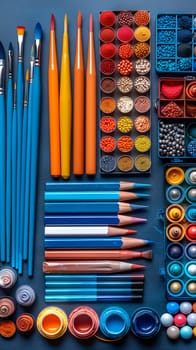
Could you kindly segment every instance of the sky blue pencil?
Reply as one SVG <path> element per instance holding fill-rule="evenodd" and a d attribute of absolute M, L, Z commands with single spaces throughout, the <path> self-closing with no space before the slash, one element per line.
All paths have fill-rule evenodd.
<path fill-rule="evenodd" d="M 47 182 L 45 187 L 46 191 L 93 191 L 99 191 L 101 187 L 102 191 L 106 190 L 106 191 L 110 190 L 117 191 L 137 189 L 143 189 L 151 187 L 151 184 L 145 183 L 138 183 L 122 181 L 118 181 L 120 182 L 71 182 L 67 183 L 63 182 Z"/>
<path fill-rule="evenodd" d="M 133 301 L 133 302 L 141 300 L 144 297 L 141 295 L 102 295 L 98 296 L 88 295 L 83 295 L 79 294 L 81 295 L 51 295 L 45 295 L 44 300 L 45 298 L 45 302 L 93 302 L 129 302 Z"/>
<path fill-rule="evenodd" d="M 84 288 L 74 287 L 76 288 L 71 287 L 68 287 L 64 288 L 46 288 L 45 291 L 45 295 L 64 296 L 68 295 L 79 296 L 82 294 L 93 295 L 97 296 L 106 295 L 114 296 L 117 295 L 142 295 L 143 291 L 143 288 L 128 288 L 118 287 L 120 288 L 110 287 L 109 288 L 103 287 L 99 288 L 99 287 L 95 288 L 91 287 Z"/>
<path fill-rule="evenodd" d="M 126 281 L 121 280 L 119 281 L 112 281 L 108 280 L 104 281 L 91 281 L 87 280 L 79 280 L 72 281 L 74 280 L 60 281 L 56 280 L 52 281 L 45 281 L 45 287 L 50 288 L 61 288 L 63 289 L 68 287 L 69 288 L 82 288 L 80 289 L 87 288 L 114 288 L 114 287 L 119 288 L 142 288 L 144 285 L 144 281 L 130 281 L 132 280 Z"/>
<path fill-rule="evenodd" d="M 60 281 L 65 282 L 67 281 L 75 283 L 77 280 L 77 282 L 81 281 L 82 283 L 84 282 L 103 283 L 107 281 L 115 282 L 116 281 L 144 281 L 144 274 L 142 273 L 137 273 L 131 274 L 133 273 L 128 273 L 118 274 L 120 273 L 114 273 L 105 275 L 101 274 L 52 274 L 44 275 L 45 282 L 48 281 L 53 281 L 51 282 Z"/>

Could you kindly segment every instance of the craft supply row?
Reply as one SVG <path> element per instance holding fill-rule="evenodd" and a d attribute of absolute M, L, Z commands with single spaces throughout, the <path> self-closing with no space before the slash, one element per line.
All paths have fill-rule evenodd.
<path fill-rule="evenodd" d="M 150 154 L 151 146 L 151 125 L 150 110 L 151 106 L 150 95 L 150 89 L 151 85 L 150 74 L 151 65 L 150 60 L 150 42 L 151 32 L 149 27 L 150 15 L 149 11 L 122 11 L 116 12 L 108 11 L 100 12 L 100 83 L 101 97 L 99 106 L 100 108 L 100 171 L 104 174 L 146 173 L 150 172 L 151 166 L 151 158 Z"/>

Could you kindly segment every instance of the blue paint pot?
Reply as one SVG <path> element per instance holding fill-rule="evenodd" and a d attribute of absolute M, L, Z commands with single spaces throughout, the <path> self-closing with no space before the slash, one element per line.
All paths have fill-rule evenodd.
<path fill-rule="evenodd" d="M 184 253 L 184 248 L 182 244 L 178 243 L 170 243 L 169 245 L 168 243 L 167 250 L 167 254 L 168 258 L 172 259 L 173 260 L 179 260 L 183 257 Z"/>
<path fill-rule="evenodd" d="M 196 205 L 195 204 L 188 206 L 185 210 L 185 218 L 188 220 L 186 221 L 192 222 L 196 222 Z"/>
<path fill-rule="evenodd" d="M 128 313 L 122 308 L 117 306 L 113 306 L 103 310 L 100 316 L 100 330 L 103 334 L 105 336 L 110 339 L 115 339 L 124 337 L 126 335 L 130 328 L 130 318 Z"/>
<path fill-rule="evenodd" d="M 167 273 L 173 278 L 178 278 L 182 276 L 184 272 L 184 266 L 181 262 L 177 261 L 174 261 L 170 262 L 167 266 Z"/>
<path fill-rule="evenodd" d="M 183 202 L 185 194 L 183 187 L 181 186 L 175 185 L 177 186 L 169 186 L 166 192 L 166 197 L 168 202 L 172 204 L 178 203 L 178 204 Z"/>
<path fill-rule="evenodd" d="M 138 337 L 141 338 L 150 339 L 158 334 L 159 331 L 161 326 L 160 318 L 157 312 L 154 310 L 150 308 L 146 307 L 142 307 L 142 308 L 137 309 L 133 314 L 131 318 L 131 329 L 134 334 Z"/>
<path fill-rule="evenodd" d="M 196 168 L 188 168 L 185 173 L 185 178 L 186 182 L 190 185 L 195 185 L 196 183 Z"/>
<path fill-rule="evenodd" d="M 190 244 L 186 245 L 185 252 L 186 257 L 191 260 L 196 259 L 196 243 L 192 242 L 194 243 L 188 243 Z"/>

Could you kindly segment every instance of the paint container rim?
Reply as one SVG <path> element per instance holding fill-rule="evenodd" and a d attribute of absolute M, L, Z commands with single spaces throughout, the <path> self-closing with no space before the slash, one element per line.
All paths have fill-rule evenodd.
<path fill-rule="evenodd" d="M 191 227 L 195 227 L 195 233 L 196 231 L 196 224 L 190 223 L 192 224 L 190 224 L 186 227 L 185 234 L 186 237 L 188 241 L 192 242 L 196 242 L 196 236 L 195 234 L 195 238 L 191 238 L 187 233 L 187 230 Z"/>
<path fill-rule="evenodd" d="M 177 261 L 181 259 L 184 255 L 184 245 L 182 243 L 178 242 L 172 242 L 168 244 L 167 247 L 167 256 L 172 260 L 177 260 Z M 172 246 L 177 246 L 181 248 L 181 255 L 178 257 L 173 257 L 168 253 L 170 252 L 168 252 L 171 247 Z"/>
<path fill-rule="evenodd" d="M 15 295 L 16 300 L 18 304 L 23 306 L 24 307 L 28 307 L 32 306 L 36 299 L 36 294 L 34 288 L 33 288 L 28 284 L 22 284 L 24 285 L 20 285 L 16 290 Z M 23 294 L 20 293 L 23 292 Z M 25 299 L 24 298 L 25 295 Z M 24 293 L 25 291 L 25 294 Z"/>
<path fill-rule="evenodd" d="M 184 265 L 179 261 L 171 261 L 167 266 L 167 272 L 169 276 L 173 278 L 177 277 L 177 278 L 181 277 L 184 273 Z M 175 265 L 175 263 L 179 265 L 180 265 L 181 269 L 181 273 L 177 275 L 171 273 L 170 268 L 174 263 Z"/>
<path fill-rule="evenodd" d="M 187 280 L 185 284 L 185 288 L 186 292 L 190 297 L 195 298 L 196 296 L 196 292 L 194 293 L 190 293 L 187 287 L 188 285 L 188 284 L 192 283 L 196 284 L 196 280 L 194 278 L 190 278 L 192 279 Z"/>
<path fill-rule="evenodd" d="M 167 290 L 168 294 L 172 296 L 173 297 L 177 297 L 181 296 L 184 292 L 184 287 L 185 289 L 184 282 L 180 279 L 176 278 L 174 279 L 175 278 L 171 279 L 167 282 Z M 170 289 L 169 287 L 171 283 L 175 283 L 173 282 L 178 282 L 182 287 L 180 291 L 177 293 L 173 293 Z"/>
<path fill-rule="evenodd" d="M 184 170 L 180 167 L 176 166 L 172 166 L 168 168 L 165 173 L 165 178 L 168 184 L 173 185 L 181 185 L 179 184 L 183 183 L 185 174 L 184 175 Z M 173 173 L 172 180 L 171 177 L 171 173 Z"/>
<path fill-rule="evenodd" d="M 166 198 L 169 203 L 173 204 L 177 204 L 177 203 L 179 204 L 183 202 L 185 196 L 185 192 L 182 186 L 178 185 L 171 185 L 167 188 L 166 193 Z M 176 189 L 180 191 L 181 194 L 180 198 L 175 199 L 177 200 L 172 200 L 170 196 L 169 197 L 169 193 L 172 189 Z"/>
<path fill-rule="evenodd" d="M 185 253 L 186 257 L 190 260 L 196 259 L 196 255 L 195 258 L 191 257 L 188 253 L 188 249 L 192 246 L 195 246 L 196 249 L 196 243 L 195 242 L 191 242 L 187 244 L 185 248 Z"/>
<path fill-rule="evenodd" d="M 191 275 L 188 270 L 188 267 L 193 264 L 196 266 L 196 260 L 192 260 L 188 262 L 185 264 L 185 272 L 187 276 L 191 279 L 195 279 L 196 277 L 196 275 Z"/>
<path fill-rule="evenodd" d="M 82 339 L 88 339 L 92 337 L 97 333 L 99 326 L 99 318 L 97 312 L 92 308 L 88 306 L 80 306 L 71 311 L 73 312 L 69 313 L 68 322 L 68 327 L 71 334 L 77 338 Z M 86 328 L 81 329 L 83 328 L 80 327 L 84 324 L 84 320 L 86 320 L 88 324 L 87 324 Z"/>
<path fill-rule="evenodd" d="M 195 203 L 189 199 L 188 193 L 191 189 L 195 189 L 196 191 L 196 188 L 194 186 L 190 186 L 186 188 L 185 193 L 185 197 L 187 201 L 188 202 L 192 204 L 193 203 Z"/>
<path fill-rule="evenodd" d="M 167 226 L 166 229 L 166 236 L 168 239 L 170 241 L 175 243 L 176 242 L 181 242 L 185 235 L 185 229 L 183 225 L 178 222 L 173 222 Z M 177 234 L 176 240 L 175 237 L 172 237 L 169 232 L 172 227 L 178 227 L 181 232 L 179 236 Z"/>
<path fill-rule="evenodd" d="M 173 223 L 177 223 L 181 222 L 184 218 L 185 212 L 184 207 L 179 204 L 173 204 L 169 205 L 166 209 L 166 216 L 168 220 L 169 221 Z M 175 217 L 172 217 L 170 212 L 174 210 L 175 209 L 176 209 L 176 213 L 180 215 L 178 218 L 177 215 L 175 219 Z"/>
<path fill-rule="evenodd" d="M 196 214 L 196 204 L 192 204 L 192 205 L 187 206 L 185 210 L 185 217 L 187 221 L 192 222 L 190 223 L 196 222 L 196 218 L 192 217 L 191 217 L 189 212 L 192 210 L 194 210 Z"/>
<path fill-rule="evenodd" d="M 138 337 L 141 338 L 150 339 L 155 336 L 157 335 L 160 330 L 161 326 L 160 318 L 157 312 L 153 308 L 147 307 L 142 307 L 135 310 L 131 317 L 131 329 L 134 334 Z M 148 326 L 147 328 L 145 323 L 148 321 Z"/>
<path fill-rule="evenodd" d="M 113 75 L 116 69 L 116 65 L 114 60 L 110 58 L 103 58 L 105 59 L 101 60 L 100 65 L 100 72 L 104 75 L 110 76 Z M 106 62 L 114 67 L 111 68 L 113 69 L 109 71 L 104 71 L 102 65 L 106 63 Z"/>
<path fill-rule="evenodd" d="M 61 337 L 66 332 L 68 323 L 67 315 L 66 314 L 61 308 L 57 307 L 47 307 L 43 309 L 42 309 L 37 318 L 37 328 L 40 334 L 46 338 L 49 339 L 56 339 Z M 54 317 L 59 323 L 58 329 L 56 325 L 56 330 L 51 331 L 47 331 L 47 330 L 43 322 L 47 321 L 48 317 Z"/>
<path fill-rule="evenodd" d="M 151 102 L 149 97 L 144 95 L 139 95 L 141 96 L 136 97 L 134 104 L 135 110 L 140 113 L 142 114 L 146 113 L 150 110 L 151 106 Z M 141 104 L 140 100 L 143 101 L 141 100 L 145 101 L 144 100 L 146 101 L 146 104 L 145 109 L 143 104 L 143 109 L 141 109 Z M 138 107 L 138 103 L 140 102 L 140 104 Z"/>
<path fill-rule="evenodd" d="M 129 315 L 125 309 L 119 306 L 112 306 L 103 310 L 100 316 L 100 329 L 103 334 L 108 338 L 112 339 L 121 338 L 125 336 L 129 330 L 130 328 L 130 319 Z M 117 328 L 118 325 L 118 330 Z"/>
<path fill-rule="evenodd" d="M 190 179 L 189 179 L 191 172 L 195 172 L 195 176 L 196 174 L 196 166 L 195 168 L 193 167 L 189 168 L 185 171 L 185 179 L 187 183 L 188 184 L 194 186 L 192 185 L 196 185 L 196 175 L 195 178 L 195 182 L 193 181 L 192 183 Z"/>

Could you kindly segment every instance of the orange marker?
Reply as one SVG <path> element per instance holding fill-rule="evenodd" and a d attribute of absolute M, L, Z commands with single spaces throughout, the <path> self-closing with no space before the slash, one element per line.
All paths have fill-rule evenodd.
<path fill-rule="evenodd" d="M 84 172 L 84 68 L 83 55 L 82 32 L 82 17 L 80 11 L 78 14 L 78 22 L 76 44 L 76 48 L 74 68 L 74 85 L 73 108 L 73 173 L 76 175 L 82 175 Z"/>
<path fill-rule="evenodd" d="M 57 54 L 56 47 L 55 28 L 55 24 L 54 15 L 52 15 L 50 25 L 50 43 L 49 54 L 48 77 L 48 88 L 49 110 L 49 117 L 50 139 L 50 172 L 51 176 L 56 177 L 60 176 L 61 172 L 60 163 L 60 128 L 59 105 L 59 88 L 58 71 Z"/>
<path fill-rule="evenodd" d="M 94 43 L 93 22 L 93 18 L 90 14 L 90 26 L 88 44 L 88 56 L 87 60 L 86 79 L 86 146 L 85 151 L 86 173 L 88 175 L 96 175 L 96 69 L 95 56 Z"/>

